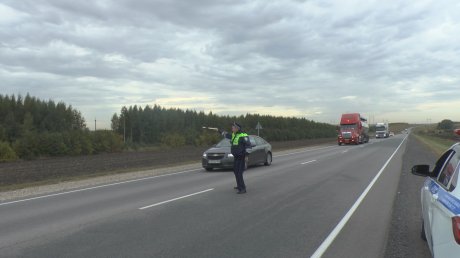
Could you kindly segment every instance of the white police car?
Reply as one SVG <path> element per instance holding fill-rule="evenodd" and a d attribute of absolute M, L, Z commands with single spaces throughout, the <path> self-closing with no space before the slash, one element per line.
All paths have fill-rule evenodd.
<path fill-rule="evenodd" d="M 421 236 L 427 243 L 434 258 L 450 257 L 460 257 L 460 186 L 456 187 L 459 183 L 460 157 L 460 143 L 456 143 L 443 154 L 436 163 L 435 168 L 431 172 L 428 165 L 417 165 L 412 168 L 412 174 L 427 177 L 421 190 L 422 222 Z"/>

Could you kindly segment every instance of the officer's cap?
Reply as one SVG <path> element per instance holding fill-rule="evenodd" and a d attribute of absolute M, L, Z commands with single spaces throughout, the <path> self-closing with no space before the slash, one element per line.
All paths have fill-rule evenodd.
<path fill-rule="evenodd" d="M 242 126 L 236 122 L 233 122 L 232 125 L 233 126 L 237 127 L 240 131 L 242 127 Z"/>

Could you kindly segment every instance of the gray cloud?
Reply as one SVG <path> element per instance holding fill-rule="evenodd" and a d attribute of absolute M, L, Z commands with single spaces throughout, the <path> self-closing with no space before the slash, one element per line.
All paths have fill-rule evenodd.
<path fill-rule="evenodd" d="M 222 114 L 242 114 L 252 110 L 267 114 L 282 114 L 288 116 L 304 116 L 318 121 L 333 122 L 343 112 L 356 111 L 382 119 L 413 122 L 425 121 L 427 116 L 439 120 L 446 118 L 458 120 L 455 114 L 432 108 L 423 113 L 420 109 L 431 103 L 435 106 L 443 102 L 449 103 L 458 109 L 460 104 L 456 97 L 459 81 L 460 30 L 458 12 L 460 8 L 456 2 L 410 1 L 257 1 L 244 2 L 203 0 L 197 1 L 141 1 L 112 1 L 104 0 L 91 2 L 39 0 L 10 1 L 0 4 L 0 73 L 3 94 L 29 93 L 46 99 L 51 98 L 61 100 L 81 110 L 88 118 L 107 115 L 107 120 L 124 105 L 145 104 L 181 105 L 191 109 L 202 109 Z"/>

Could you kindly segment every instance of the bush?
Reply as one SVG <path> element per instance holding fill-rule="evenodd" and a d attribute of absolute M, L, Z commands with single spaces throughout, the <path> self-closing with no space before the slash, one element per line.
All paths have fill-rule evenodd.
<path fill-rule="evenodd" d="M 69 151 L 69 150 L 64 141 L 64 136 L 60 133 L 44 133 L 39 136 L 38 145 L 39 151 L 40 149 L 39 154 L 43 155 L 55 156 L 59 156 L 66 155 Z"/>
<path fill-rule="evenodd" d="M 170 134 L 166 134 L 161 137 L 161 144 L 162 146 L 171 147 L 180 147 L 185 145 L 186 141 L 185 137 L 183 135 L 176 133 L 172 133 Z"/>
<path fill-rule="evenodd" d="M 0 162 L 12 161 L 17 160 L 18 157 L 17 156 L 15 152 L 10 146 L 8 143 L 4 142 L 0 142 Z"/>
<path fill-rule="evenodd" d="M 22 138 L 18 140 L 13 144 L 13 148 L 17 155 L 22 159 L 27 159 L 27 160 L 35 158 L 39 153 L 38 142 L 38 135 L 33 133 L 29 133 Z"/>
<path fill-rule="evenodd" d="M 94 153 L 111 152 L 116 152 L 121 151 L 121 150 L 123 146 L 123 142 L 121 136 L 118 135 L 111 131 L 97 131 L 92 133 L 92 137 L 93 147 Z"/>
<path fill-rule="evenodd" d="M 79 142 L 80 140 L 81 154 L 85 155 L 89 155 L 93 153 L 94 152 L 93 145 L 91 140 L 91 136 L 89 132 L 82 132 L 80 137 L 78 138 Z"/>
<path fill-rule="evenodd" d="M 448 119 L 445 119 L 443 120 L 439 123 L 438 124 L 437 128 L 440 129 L 448 130 L 452 130 L 454 127 L 454 123 L 453 121 Z"/>
<path fill-rule="evenodd" d="M 202 133 L 204 134 L 200 134 L 197 138 L 196 136 L 195 143 L 194 141 L 195 146 L 209 146 L 215 144 L 221 140 L 222 138 L 222 136 L 216 133 Z"/>
<path fill-rule="evenodd" d="M 64 137 L 66 141 L 66 144 L 69 150 L 68 154 L 73 155 L 88 155 L 93 153 L 93 147 L 92 145 L 90 133 L 88 132 L 77 130 L 73 130 L 72 132 L 66 133 Z"/>

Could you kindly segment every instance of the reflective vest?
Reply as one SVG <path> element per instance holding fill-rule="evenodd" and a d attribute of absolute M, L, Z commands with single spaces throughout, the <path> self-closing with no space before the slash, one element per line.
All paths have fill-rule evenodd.
<path fill-rule="evenodd" d="M 231 141 L 232 145 L 236 146 L 237 144 L 238 146 L 239 142 L 240 137 L 245 137 L 249 136 L 245 133 L 232 133 L 232 137 Z"/>

